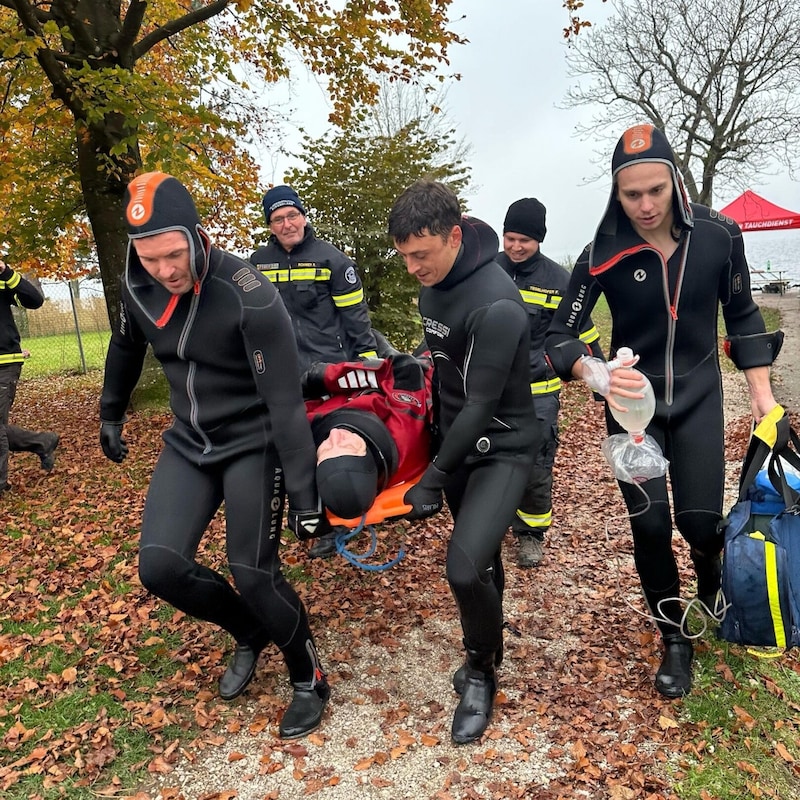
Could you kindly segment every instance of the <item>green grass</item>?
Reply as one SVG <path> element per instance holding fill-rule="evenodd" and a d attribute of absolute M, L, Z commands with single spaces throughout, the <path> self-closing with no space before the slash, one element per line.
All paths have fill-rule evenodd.
<path fill-rule="evenodd" d="M 81 335 L 80 347 L 76 334 L 54 335 L 22 339 L 22 348 L 30 351 L 31 357 L 26 360 L 23 373 L 25 377 L 38 377 L 54 374 L 84 372 L 81 357 L 81 346 L 87 370 L 103 368 L 111 332 L 86 332 Z"/>
<path fill-rule="evenodd" d="M 789 655 L 776 659 L 761 658 L 740 647 L 713 640 L 710 649 L 700 649 L 696 662 L 693 692 L 683 701 L 681 722 L 695 725 L 697 732 L 692 749 L 680 754 L 671 766 L 674 780 L 673 789 L 678 797 L 693 800 L 703 797 L 733 799 L 798 797 L 800 782 L 796 766 L 800 758 L 800 677 L 796 655 Z"/>
<path fill-rule="evenodd" d="M 48 747 L 63 761 L 76 761 L 91 758 L 113 758 L 114 778 L 124 786 L 136 787 L 142 781 L 142 766 L 153 758 L 153 735 L 143 727 L 135 727 L 124 724 L 129 716 L 125 702 L 118 700 L 112 693 L 92 691 L 90 687 L 83 687 L 55 699 L 43 706 L 36 706 L 26 703 L 18 710 L 17 719 L 29 730 L 51 731 Z M 2 793 L 5 800 L 18 800 L 68 798 L 78 800 L 103 794 L 101 786 L 90 788 L 84 779 L 67 778 L 48 782 L 47 777 L 32 772 Z M 166 725 L 159 732 L 164 741 L 171 741 L 185 735 L 185 731 L 177 725 Z M 89 740 L 81 732 L 87 719 L 106 721 Z M 42 744 L 25 744 L 14 750 L 15 759 L 24 759 Z"/>

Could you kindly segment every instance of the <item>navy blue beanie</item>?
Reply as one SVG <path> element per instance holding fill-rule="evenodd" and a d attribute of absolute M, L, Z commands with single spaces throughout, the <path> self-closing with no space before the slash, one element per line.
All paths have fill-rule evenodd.
<path fill-rule="evenodd" d="M 297 208 L 300 213 L 306 214 L 298 195 L 290 186 L 284 185 L 279 185 L 268 190 L 263 199 L 263 205 L 266 222 L 269 224 L 271 215 L 277 210 L 282 207 L 292 207 Z"/>

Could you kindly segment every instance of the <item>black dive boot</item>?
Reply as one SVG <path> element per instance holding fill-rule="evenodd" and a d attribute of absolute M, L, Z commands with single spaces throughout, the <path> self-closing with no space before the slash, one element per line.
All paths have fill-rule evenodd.
<path fill-rule="evenodd" d="M 293 739 L 303 737 L 314 730 L 320 725 L 324 711 L 330 697 L 330 690 L 326 676 L 321 666 L 309 632 L 307 637 L 292 642 L 292 646 L 282 650 L 288 669 L 293 688 L 293 697 L 279 724 L 279 734 L 282 739 Z"/>
<path fill-rule="evenodd" d="M 692 674 L 691 667 L 693 655 L 693 646 L 691 641 L 679 633 L 663 635 L 664 647 L 664 655 L 655 679 L 655 686 L 662 695 L 672 699 L 683 697 L 690 692 L 692 681 Z"/>
<path fill-rule="evenodd" d="M 241 695 L 252 679 L 255 673 L 260 653 L 269 644 L 269 637 L 263 633 L 260 637 L 250 642 L 237 642 L 235 650 L 225 672 L 219 680 L 219 693 L 222 700 L 230 701 Z"/>
<path fill-rule="evenodd" d="M 664 647 L 664 654 L 655 678 L 655 688 L 663 695 L 672 699 L 682 697 L 690 692 L 692 679 L 691 666 L 693 655 L 693 643 L 681 633 L 680 626 L 683 614 L 680 602 L 676 598 L 680 597 L 680 586 L 677 581 L 671 588 L 657 592 L 645 589 L 644 594 L 653 615 L 659 620 L 657 624 L 662 636 Z"/>
<path fill-rule="evenodd" d="M 697 577 L 697 598 L 715 618 L 721 609 L 717 610 L 718 594 L 721 586 L 722 568 L 722 561 L 720 552 L 712 556 L 708 556 L 692 548 L 691 555 Z"/>
<path fill-rule="evenodd" d="M 454 673 L 452 679 L 453 690 L 461 696 L 464 687 L 468 666 L 466 660 Z M 494 664 L 496 668 L 502 664 L 504 652 L 503 640 L 495 653 L 494 658 Z"/>
<path fill-rule="evenodd" d="M 451 735 L 454 744 L 465 744 L 479 739 L 487 728 L 492 714 L 494 699 L 497 688 L 497 682 L 494 664 L 496 652 L 474 651 L 467 648 L 467 658 L 465 680 L 461 697 L 453 718 Z"/>
<path fill-rule="evenodd" d="M 288 739 L 301 738 L 314 730 L 320 725 L 323 713 L 330 697 L 330 689 L 325 675 L 323 673 L 319 678 L 307 683 L 293 683 L 293 697 L 279 725 L 279 734 L 281 738 Z"/>

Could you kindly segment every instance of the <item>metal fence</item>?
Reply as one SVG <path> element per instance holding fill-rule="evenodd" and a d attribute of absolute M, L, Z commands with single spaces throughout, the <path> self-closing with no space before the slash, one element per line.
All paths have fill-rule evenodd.
<path fill-rule="evenodd" d="M 96 280 L 86 279 L 78 281 L 41 281 L 40 286 L 45 296 L 45 302 L 41 308 L 33 310 L 18 308 L 13 309 L 21 337 L 23 349 L 30 353 L 23 370 L 23 376 L 27 378 L 56 373 L 85 373 L 91 370 L 103 368 L 110 335 L 109 319 L 102 284 Z"/>

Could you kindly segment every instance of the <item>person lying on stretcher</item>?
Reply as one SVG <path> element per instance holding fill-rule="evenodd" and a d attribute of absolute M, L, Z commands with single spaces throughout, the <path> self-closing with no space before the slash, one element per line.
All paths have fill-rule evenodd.
<path fill-rule="evenodd" d="M 356 526 L 370 510 L 381 493 L 394 486 L 414 483 L 430 462 L 432 455 L 433 402 L 431 385 L 432 367 L 429 359 L 396 352 L 386 358 L 333 364 L 315 364 L 302 378 L 307 413 L 317 448 L 317 481 L 319 496 L 336 523 Z M 368 523 L 383 521 L 377 508 Z"/>

